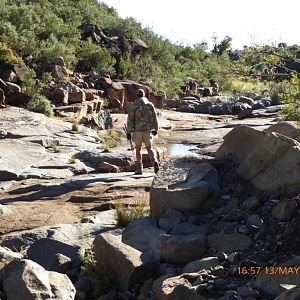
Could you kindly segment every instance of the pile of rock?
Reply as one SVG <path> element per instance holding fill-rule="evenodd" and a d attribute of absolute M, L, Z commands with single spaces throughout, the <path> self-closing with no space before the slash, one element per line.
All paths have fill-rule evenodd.
<path fill-rule="evenodd" d="M 164 100 L 165 105 L 170 108 L 174 108 L 180 112 L 199 113 L 209 114 L 216 115 L 237 115 L 238 119 L 242 119 L 253 116 L 253 110 L 265 109 L 271 105 L 271 98 L 261 98 L 254 100 L 251 98 L 243 96 L 239 97 L 239 99 L 235 99 L 231 97 L 223 96 L 217 96 L 208 98 L 206 97 L 201 98 L 195 95 L 194 96 L 184 97 L 178 100 L 174 100 L 168 99 Z M 282 106 L 277 106 L 272 109 L 267 112 L 274 112 L 279 110 Z"/>

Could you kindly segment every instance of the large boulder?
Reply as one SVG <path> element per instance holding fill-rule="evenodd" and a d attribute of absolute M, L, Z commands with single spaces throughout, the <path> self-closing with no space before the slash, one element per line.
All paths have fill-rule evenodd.
<path fill-rule="evenodd" d="M 299 193 L 300 189 L 300 143 L 292 139 L 276 133 L 271 133 L 264 138 L 263 142 L 252 146 L 252 150 L 249 154 L 243 161 L 237 169 L 237 173 L 246 180 L 250 181 L 254 188 L 263 194 L 267 195 L 278 194 L 288 194 Z"/>
<path fill-rule="evenodd" d="M 96 263 L 96 267 L 99 272 L 111 276 L 118 290 L 127 290 L 137 284 L 142 283 L 156 274 L 156 266 L 147 262 L 144 262 L 141 257 L 141 252 L 121 242 L 119 238 L 109 233 L 104 233 L 97 236 L 96 237 L 93 243 L 93 250 Z"/>
<path fill-rule="evenodd" d="M 158 218 L 161 217 L 168 208 L 172 208 L 180 212 L 189 212 L 197 210 L 203 213 L 205 212 L 209 212 L 214 205 L 215 201 L 218 197 L 220 192 L 218 182 L 218 172 L 210 163 L 195 159 L 181 158 L 170 160 L 163 165 L 156 178 L 154 178 L 150 191 L 150 205 L 151 215 Z"/>
<path fill-rule="evenodd" d="M 8 300 L 22 300 L 45 299 L 68 300 L 74 300 L 76 291 L 71 281 L 66 275 L 54 272 L 49 272 L 47 271 L 36 263 L 29 260 L 21 260 L 19 261 L 15 261 L 12 266 L 8 265 L 7 268 L 11 269 L 7 273 L 7 277 L 4 281 L 3 285 L 5 294 Z"/>
<path fill-rule="evenodd" d="M 148 256 L 151 261 L 159 263 L 160 261 L 160 235 L 166 232 L 158 228 L 156 219 L 151 217 L 142 217 L 130 222 L 128 226 L 124 230 L 122 234 L 122 240 L 125 244 L 129 245 L 143 253 L 143 255 Z M 147 233 L 145 236 L 145 231 Z"/>
<path fill-rule="evenodd" d="M 295 123 L 291 122 L 280 122 L 270 126 L 270 127 L 265 130 L 263 130 L 267 133 L 276 132 L 283 135 L 291 138 L 296 140 L 300 142 L 300 131 L 299 127 L 297 127 Z"/>
<path fill-rule="evenodd" d="M 222 145 L 218 149 L 216 153 L 216 157 L 220 157 L 224 155 L 232 155 L 238 162 L 242 162 L 246 158 L 253 148 L 263 142 L 265 137 L 265 134 L 250 127 L 243 125 L 236 127 L 224 136 L 224 141 Z"/>
<path fill-rule="evenodd" d="M 299 287 L 295 286 L 297 287 L 291 288 L 291 289 L 286 291 L 282 293 L 277 297 L 276 296 L 275 300 L 299 300 L 300 298 L 300 287 L 298 286 Z"/>

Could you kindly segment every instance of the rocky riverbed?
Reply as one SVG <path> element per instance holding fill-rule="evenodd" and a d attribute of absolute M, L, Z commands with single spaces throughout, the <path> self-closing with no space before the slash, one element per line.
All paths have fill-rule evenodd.
<path fill-rule="evenodd" d="M 103 152 L 104 131 L 100 132 L 81 126 L 80 130 L 72 130 L 72 123 L 56 118 L 50 118 L 18 108 L 8 107 L 0 111 L 0 204 L 1 244 L 0 253 L 0 268 L 6 271 L 4 279 L 3 299 L 14 299 L 14 286 L 20 286 L 25 299 L 36 299 L 41 291 L 32 287 L 25 275 L 35 270 L 35 281 L 40 282 L 42 273 L 46 274 L 44 294 L 55 299 L 217 299 L 221 300 L 232 299 L 295 299 L 299 293 L 299 246 L 299 179 L 300 131 L 293 124 L 281 123 L 277 114 L 259 110 L 251 118 L 240 120 L 233 116 L 219 116 L 163 110 L 159 110 L 160 130 L 153 142 L 159 146 L 158 153 L 162 162 L 162 169 L 156 177 L 151 167 L 142 175 L 134 175 L 132 154 L 128 147 L 122 127 L 126 120 L 126 114 L 114 114 L 114 131 L 119 132 L 118 145 L 107 153 Z M 124 229 L 117 227 L 115 205 L 134 205 L 141 202 L 150 207 L 151 216 L 138 219 Z M 95 254 L 96 268 L 102 275 L 96 278 L 80 268 L 82 256 L 78 256 L 78 251 L 89 251 L 91 246 Z M 164 147 L 186 144 L 185 153 L 174 153 L 170 157 Z M 107 281 L 110 277 L 111 289 L 107 289 Z M 13 261 L 15 265 L 12 269 L 8 263 Z M 147 165 L 147 154 L 143 157 Z"/>

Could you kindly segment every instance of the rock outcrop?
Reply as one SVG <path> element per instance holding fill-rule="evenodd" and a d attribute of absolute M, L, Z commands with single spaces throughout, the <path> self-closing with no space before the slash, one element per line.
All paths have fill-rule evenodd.
<path fill-rule="evenodd" d="M 151 215 L 157 218 L 163 215 L 164 212 L 169 208 L 171 208 L 181 212 L 198 211 L 203 213 L 208 212 L 213 206 L 215 201 L 219 195 L 218 177 L 218 173 L 214 167 L 207 162 L 191 159 L 173 159 L 164 164 L 159 172 L 159 176 L 154 179 L 150 192 L 150 203 Z"/>

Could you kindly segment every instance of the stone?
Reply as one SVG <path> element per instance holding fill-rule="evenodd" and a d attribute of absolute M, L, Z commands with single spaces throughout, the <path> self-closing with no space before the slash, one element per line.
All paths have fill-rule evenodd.
<path fill-rule="evenodd" d="M 264 130 L 267 133 L 275 132 L 285 136 L 289 137 L 298 141 L 300 141 L 300 130 L 297 126 L 295 122 L 292 122 L 282 121 L 275 124 Z"/>
<path fill-rule="evenodd" d="M 20 253 L 14 252 L 8 248 L 0 247 L 0 282 L 3 282 L 5 275 L 5 274 L 4 270 L 6 266 L 12 262 L 17 261 L 22 259 L 23 257 Z"/>
<path fill-rule="evenodd" d="M 220 265 L 220 263 L 218 257 L 207 257 L 194 261 L 190 262 L 183 268 L 183 272 L 186 273 L 196 273 L 204 269 L 207 270 L 211 268 L 213 268 Z"/>
<path fill-rule="evenodd" d="M 121 169 L 117 166 L 104 161 L 101 161 L 98 166 L 99 171 L 105 173 L 118 173 L 120 170 Z"/>
<path fill-rule="evenodd" d="M 222 145 L 218 149 L 216 153 L 216 157 L 220 157 L 226 155 L 232 155 L 239 163 L 243 161 L 249 154 L 254 147 L 260 144 L 264 141 L 265 135 L 264 133 L 256 130 L 244 125 L 236 127 L 223 137 L 224 141 Z"/>
<path fill-rule="evenodd" d="M 29 230 L 26 230 L 15 233 L 8 234 L 3 238 L 1 242 L 1 246 L 6 247 L 12 250 L 18 251 L 22 251 L 26 250 L 35 242 L 41 239 L 50 239 L 55 240 L 66 244 L 74 246 L 77 248 L 85 248 L 90 247 L 91 242 L 94 240 L 95 235 L 115 228 L 112 224 L 102 224 L 79 223 L 77 224 L 59 224 L 51 226 L 45 226 Z M 55 186 L 56 190 L 59 187 Z M 64 189 L 61 191 L 65 191 Z"/>
<path fill-rule="evenodd" d="M 181 222 L 181 219 L 177 217 L 166 218 L 162 217 L 163 218 L 159 218 L 158 223 L 159 227 L 163 230 L 168 233 L 177 225 Z"/>
<path fill-rule="evenodd" d="M 150 207 L 151 215 L 158 218 L 169 208 L 177 210 L 181 212 L 189 212 L 198 210 L 202 212 L 202 213 L 210 211 L 219 195 L 220 191 L 218 183 L 218 173 L 214 167 L 207 162 L 185 158 L 181 158 L 177 159 L 172 159 L 162 165 L 157 177 L 154 178 L 150 191 Z"/>
<path fill-rule="evenodd" d="M 245 103 L 251 106 L 253 106 L 254 102 L 255 101 L 251 98 L 243 96 L 241 96 L 238 101 L 238 102 L 243 103 Z"/>
<path fill-rule="evenodd" d="M 15 92 L 19 92 L 20 94 L 21 90 L 21 87 L 18 85 L 14 83 L 10 82 L 6 82 L 7 87 L 11 90 L 10 91 L 14 93 Z"/>
<path fill-rule="evenodd" d="M 273 300 L 299 300 L 300 298 L 300 287 L 294 287 L 282 293 Z"/>
<path fill-rule="evenodd" d="M 256 214 L 250 214 L 249 216 L 248 214 L 246 221 L 246 225 L 250 227 L 253 226 L 258 227 L 256 228 L 262 229 L 264 227 L 264 223 L 263 219 L 258 215 Z"/>
<path fill-rule="evenodd" d="M 182 235 L 195 234 L 199 234 L 206 235 L 208 231 L 208 226 L 207 224 L 200 226 L 188 223 L 181 223 L 174 227 L 171 232 L 171 235 Z"/>
<path fill-rule="evenodd" d="M 66 105 L 68 104 L 68 91 L 66 90 L 62 87 L 57 87 L 59 88 L 54 88 L 51 92 L 51 93 L 49 97 L 54 103 Z"/>
<path fill-rule="evenodd" d="M 238 114 L 238 118 L 239 120 L 251 117 L 252 115 L 252 108 L 248 108 L 248 109 L 241 110 Z"/>
<path fill-rule="evenodd" d="M 36 241 L 31 245 L 27 251 L 28 258 L 37 263 L 43 267 L 47 270 L 51 270 L 49 268 L 55 259 L 57 254 L 61 254 L 71 259 L 71 268 L 80 268 L 81 260 L 79 256 L 79 247 L 70 245 L 53 239 L 42 238 Z"/>
<path fill-rule="evenodd" d="M 227 254 L 229 254 L 236 251 L 242 251 L 248 248 L 252 245 L 252 241 L 248 236 L 238 233 L 229 234 L 221 233 L 213 233 L 207 236 L 207 238 L 208 244 L 210 248 L 213 248 L 219 251 L 221 251 Z"/>
<path fill-rule="evenodd" d="M 109 233 L 102 233 L 104 234 L 97 235 L 93 243 L 93 247 L 94 257 L 96 261 L 96 267 L 99 272 L 103 272 L 104 274 L 108 274 L 113 277 L 115 286 L 121 291 L 124 291 L 129 289 L 136 285 L 141 283 L 150 278 L 156 273 L 157 267 L 152 264 L 143 261 L 141 255 L 142 253 L 132 247 L 121 242 L 119 238 Z"/>
<path fill-rule="evenodd" d="M 56 57 L 52 59 L 52 64 L 61 66 L 62 67 L 63 67 L 65 66 L 65 62 L 63 57 L 59 56 L 60 57 Z"/>
<path fill-rule="evenodd" d="M 166 262 L 174 264 L 186 264 L 191 261 L 201 258 L 205 254 L 207 250 L 207 241 L 205 235 L 195 234 L 191 234 L 182 236 L 176 235 L 171 235 L 163 234 L 160 236 L 161 246 L 161 259 Z"/>
<path fill-rule="evenodd" d="M 14 180 L 19 179 L 23 171 L 29 167 L 37 162 L 45 159 L 46 157 L 45 148 L 37 144 L 33 143 L 28 143 L 24 141 L 18 140 L 4 139 L 6 140 L 1 141 L 0 146 L 1 159 L 2 161 L 0 165 L 0 181 Z"/>
<path fill-rule="evenodd" d="M 156 219 L 151 217 L 141 217 L 130 222 L 122 232 L 122 242 L 142 252 L 144 256 L 148 257 L 153 263 L 160 263 L 160 235 L 165 233 L 165 231 L 158 228 Z M 145 236 L 145 231 L 147 233 Z"/>
<path fill-rule="evenodd" d="M 262 143 L 254 144 L 248 148 L 253 149 L 236 170 L 237 174 L 252 184 L 255 190 L 264 195 L 282 194 L 287 195 L 300 192 L 300 143 L 292 139 L 276 133 L 272 133 L 265 136 Z M 241 145 L 244 142 L 240 141 Z"/>
<path fill-rule="evenodd" d="M 52 77 L 59 80 L 63 80 L 69 75 L 68 72 L 64 66 L 56 65 L 52 65 L 51 69 L 51 73 Z"/>
<path fill-rule="evenodd" d="M 54 271 L 60 273 L 64 273 L 66 274 L 71 268 L 72 262 L 71 258 L 60 253 L 56 253 L 49 261 L 46 269 L 50 271 Z"/>
<path fill-rule="evenodd" d="M 182 276 L 170 277 L 164 276 L 159 278 L 154 282 L 153 286 L 153 290 L 154 296 L 156 300 L 184 300 L 182 299 L 191 300 L 207 300 L 204 296 L 199 295 L 188 280 Z"/>
<path fill-rule="evenodd" d="M 74 300 L 76 291 L 70 280 L 66 275 L 54 272 L 49 272 L 47 271 L 36 263 L 29 260 L 19 260 L 21 261 L 15 262 L 3 284 L 4 291 L 8 300 L 21 300 L 44 299 L 69 300 Z"/>
<path fill-rule="evenodd" d="M 286 199 L 279 203 L 278 204 L 278 205 L 272 209 L 271 213 L 273 218 L 277 219 L 279 221 L 290 221 L 296 212 L 297 208 L 297 201 L 293 199 L 289 200 L 290 199 Z"/>
<path fill-rule="evenodd" d="M 250 197 L 249 197 L 242 202 L 241 207 L 246 210 L 249 211 L 250 211 L 258 207 L 259 207 L 260 203 L 259 199 L 257 197 L 253 196 L 252 196 Z"/>
<path fill-rule="evenodd" d="M 300 256 L 296 256 L 284 262 L 275 267 L 272 272 L 272 267 L 268 267 L 268 271 L 264 270 L 264 271 L 259 273 L 254 282 L 254 286 L 258 287 L 260 289 L 265 293 L 273 297 L 277 296 L 285 290 L 284 285 L 290 285 L 299 286 L 300 284 L 299 268 L 300 264 Z M 278 274 L 281 269 L 282 273 Z M 277 274 L 274 273 L 277 272 Z M 285 298 L 288 299 L 290 298 Z"/>

